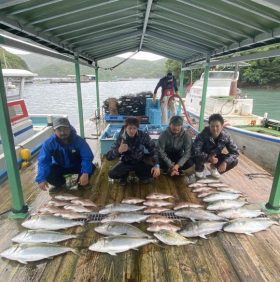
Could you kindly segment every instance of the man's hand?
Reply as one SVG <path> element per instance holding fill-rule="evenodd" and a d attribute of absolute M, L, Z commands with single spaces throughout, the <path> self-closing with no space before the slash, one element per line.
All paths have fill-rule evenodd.
<path fill-rule="evenodd" d="M 46 191 L 47 190 L 49 186 L 47 182 L 45 181 L 38 184 L 38 185 L 41 190 Z"/>
<path fill-rule="evenodd" d="M 156 97 L 157 93 L 154 93 L 153 96 L 153 102 L 155 105 L 156 101 Z"/>
<path fill-rule="evenodd" d="M 179 170 L 180 166 L 177 164 L 175 164 L 172 168 L 171 166 L 171 171 L 170 175 L 172 176 L 177 175 L 179 175 Z"/>
<path fill-rule="evenodd" d="M 208 161 L 212 164 L 217 164 L 218 162 L 218 157 L 217 159 L 216 155 L 210 155 L 210 158 L 209 156 Z"/>
<path fill-rule="evenodd" d="M 160 176 L 160 168 L 156 166 L 154 166 L 151 170 L 151 174 L 154 178 L 158 178 L 156 177 Z"/>
<path fill-rule="evenodd" d="M 226 162 L 222 162 L 218 168 L 218 172 L 221 173 L 225 172 L 227 167 L 227 163 Z"/>
<path fill-rule="evenodd" d="M 121 154 L 124 152 L 128 151 L 129 147 L 128 149 L 128 145 L 123 143 L 123 140 L 122 140 L 120 145 L 118 149 L 118 152 Z"/>
<path fill-rule="evenodd" d="M 89 175 L 87 173 L 83 173 L 80 177 L 79 180 L 79 184 L 82 186 L 84 186 L 88 184 L 89 182 Z"/>

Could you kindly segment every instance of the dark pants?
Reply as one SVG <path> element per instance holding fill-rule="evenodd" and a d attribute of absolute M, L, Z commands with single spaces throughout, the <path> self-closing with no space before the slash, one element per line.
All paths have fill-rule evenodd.
<path fill-rule="evenodd" d="M 192 159 L 190 159 L 186 161 L 183 166 L 179 169 L 180 171 L 185 170 L 193 166 L 194 163 Z M 164 170 L 165 171 L 167 171 L 169 168 L 165 162 L 161 159 L 159 160 L 160 162 L 160 168 Z M 173 163 L 174 161 L 175 165 L 179 160 L 180 159 L 170 158 Z"/>
<path fill-rule="evenodd" d="M 127 178 L 130 171 L 134 171 L 136 175 L 140 180 L 142 179 L 146 179 L 152 177 L 151 173 L 152 165 L 146 164 L 144 161 L 140 161 L 135 163 L 127 162 L 119 162 L 115 165 L 113 167 L 109 172 L 108 174 L 111 179 L 125 179 Z"/>
<path fill-rule="evenodd" d="M 207 161 L 200 159 L 202 158 L 197 157 L 195 159 L 194 157 L 195 166 L 195 170 L 198 172 L 202 172 L 204 169 L 204 165 Z M 219 154 L 221 155 L 217 155 L 218 161 L 217 165 L 216 163 L 215 166 L 217 169 L 223 161 L 228 157 L 228 154 Z M 227 163 L 227 167 L 225 172 L 233 168 L 238 164 L 238 160 L 236 159 L 231 163 Z"/>
<path fill-rule="evenodd" d="M 71 174 L 76 174 L 80 175 L 78 177 L 77 183 L 78 182 L 81 175 L 81 167 L 69 168 L 63 168 L 63 167 L 56 164 L 53 164 L 51 168 L 50 174 L 48 176 L 46 180 L 47 180 L 47 182 L 56 187 L 60 187 L 64 185 L 66 182 L 64 175 Z M 92 163 L 93 169 L 92 175 L 93 174 L 95 169 L 95 165 L 93 164 Z"/>

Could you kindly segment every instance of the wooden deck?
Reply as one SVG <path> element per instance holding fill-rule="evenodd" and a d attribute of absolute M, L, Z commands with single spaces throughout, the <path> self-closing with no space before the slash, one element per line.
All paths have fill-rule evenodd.
<path fill-rule="evenodd" d="M 80 234 L 79 238 L 63 243 L 68 246 L 77 247 L 80 251 L 80 256 L 70 253 L 56 257 L 51 260 L 46 260 L 26 265 L 0 258 L 0 281 L 130 281 L 230 281 L 278 281 L 280 276 L 280 227 L 275 225 L 268 230 L 257 233 L 253 236 L 241 235 L 222 232 L 209 236 L 209 240 L 199 239 L 197 244 L 177 247 L 167 246 L 149 245 L 142 247 L 137 251 L 133 250 L 113 256 L 106 254 L 89 251 L 88 246 L 101 236 L 92 229 L 97 225 L 92 223 L 85 226 L 67 230 L 67 232 Z M 92 179 L 93 188 L 73 193 L 90 199 L 100 205 L 104 205 L 108 203 L 119 202 L 124 198 L 130 196 L 144 197 L 149 193 L 153 191 L 171 194 L 179 201 L 187 200 L 199 203 L 199 199 L 185 186 L 183 177 L 171 178 L 167 176 L 162 176 L 152 184 L 147 185 L 131 184 L 124 188 L 116 184 L 109 184 L 107 176 L 108 169 L 111 164 L 104 160 Z M 266 173 L 262 169 L 242 155 L 239 165 L 221 178 L 224 182 L 244 192 L 249 202 L 256 204 L 267 202 L 272 184 L 272 176 L 257 177 L 250 179 L 245 175 L 251 173 Z M 36 173 L 36 161 L 22 173 L 22 180 L 25 198 L 29 206 L 35 210 L 48 201 L 50 197 L 47 192 L 40 192 L 33 181 Z M 11 245 L 11 238 L 22 230 L 21 224 L 22 220 L 9 220 L 6 213 L 0 216 L 0 252 L 7 248 Z M 0 213 L 10 208 L 10 196 L 7 182 L 1 185 Z M 97 157 L 99 155 L 95 140 L 89 140 Z M 139 227 L 145 230 L 145 224 L 138 224 Z"/>

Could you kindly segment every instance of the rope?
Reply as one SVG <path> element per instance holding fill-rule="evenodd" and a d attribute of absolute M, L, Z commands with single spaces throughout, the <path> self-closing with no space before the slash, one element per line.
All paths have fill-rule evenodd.
<path fill-rule="evenodd" d="M 177 94 L 176 94 L 172 97 L 177 97 L 181 103 L 181 104 L 183 108 L 183 112 L 186 118 L 188 123 L 193 127 L 194 126 L 189 114 L 188 113 L 186 109 L 183 101 L 181 97 Z"/>

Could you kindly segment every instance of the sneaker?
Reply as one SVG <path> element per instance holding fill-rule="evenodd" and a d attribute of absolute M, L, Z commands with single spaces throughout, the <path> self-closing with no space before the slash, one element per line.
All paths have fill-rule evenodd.
<path fill-rule="evenodd" d="M 195 171 L 195 176 L 198 178 L 204 178 L 204 172 L 203 171 L 201 172 Z"/>
<path fill-rule="evenodd" d="M 152 183 L 152 179 L 150 178 L 142 178 L 144 179 L 139 179 L 140 183 L 144 184 L 148 184 Z"/>
<path fill-rule="evenodd" d="M 217 169 L 218 168 L 211 168 L 210 171 L 211 176 L 218 179 L 219 177 L 220 179 L 220 174 Z"/>
<path fill-rule="evenodd" d="M 190 175 L 185 177 L 186 184 L 188 185 L 192 184 L 196 182 L 196 176 L 194 173 Z"/>
<path fill-rule="evenodd" d="M 119 181 L 120 186 L 126 186 L 127 184 L 127 179 L 126 178 L 124 179 L 120 179 L 120 183 Z"/>

